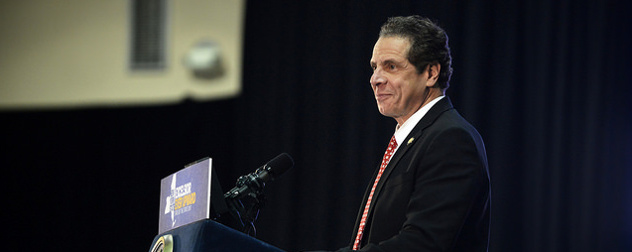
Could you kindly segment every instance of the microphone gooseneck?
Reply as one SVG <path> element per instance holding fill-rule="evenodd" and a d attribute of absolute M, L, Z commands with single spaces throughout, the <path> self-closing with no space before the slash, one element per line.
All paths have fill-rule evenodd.
<path fill-rule="evenodd" d="M 290 155 L 286 153 L 282 153 L 254 171 L 253 173 L 239 177 L 234 188 L 224 194 L 227 205 L 233 218 L 239 221 L 244 233 L 254 236 L 255 232 L 254 223 L 258 215 L 259 209 L 263 206 L 265 199 L 263 192 L 266 183 L 274 180 L 281 175 L 294 166 L 294 162 Z"/>

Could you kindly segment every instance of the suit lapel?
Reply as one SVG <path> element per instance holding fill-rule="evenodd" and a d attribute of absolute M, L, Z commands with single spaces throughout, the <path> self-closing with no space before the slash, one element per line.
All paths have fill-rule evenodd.
<path fill-rule="evenodd" d="M 378 199 L 382 188 L 392 172 L 402 158 L 414 144 L 422 140 L 421 136 L 424 130 L 431 125 L 444 112 L 453 108 L 452 104 L 448 97 L 446 96 L 434 105 L 423 117 L 405 139 L 402 143 L 399 143 L 400 146 L 389 162 L 382 175 L 374 193 L 369 210 L 369 215 L 371 214 Z"/>

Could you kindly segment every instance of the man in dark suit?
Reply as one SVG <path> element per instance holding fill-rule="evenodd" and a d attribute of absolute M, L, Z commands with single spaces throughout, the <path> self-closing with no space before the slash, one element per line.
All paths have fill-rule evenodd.
<path fill-rule="evenodd" d="M 362 203 L 350 245 L 338 251 L 358 250 L 363 251 L 487 251 L 488 243 L 490 211 L 490 188 L 487 159 L 483 142 L 478 132 L 453 107 L 445 92 L 448 87 L 452 70 L 448 38 L 444 31 L 430 20 L 417 16 L 389 18 L 382 27 L 370 61 L 373 71 L 370 81 L 380 113 L 397 120 L 397 127 L 381 166 L 375 173 Z"/>

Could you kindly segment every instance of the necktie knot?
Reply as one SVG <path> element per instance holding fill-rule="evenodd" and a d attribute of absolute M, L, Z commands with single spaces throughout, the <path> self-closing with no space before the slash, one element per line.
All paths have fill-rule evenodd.
<path fill-rule="evenodd" d="M 391 157 L 392 157 L 393 152 L 394 152 L 398 145 L 394 135 L 393 135 L 390 141 L 387 149 L 384 156 L 383 161 L 384 162 L 388 163 L 389 162 Z"/>

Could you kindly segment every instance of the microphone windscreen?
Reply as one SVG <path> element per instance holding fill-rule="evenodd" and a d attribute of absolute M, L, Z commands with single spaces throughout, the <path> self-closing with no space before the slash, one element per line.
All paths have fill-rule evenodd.
<path fill-rule="evenodd" d="M 266 165 L 270 167 L 270 171 L 273 175 L 273 176 L 277 177 L 284 173 L 288 170 L 292 168 L 294 166 L 294 162 L 290 155 L 286 153 L 282 153 L 273 159 L 269 161 Z"/>

